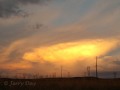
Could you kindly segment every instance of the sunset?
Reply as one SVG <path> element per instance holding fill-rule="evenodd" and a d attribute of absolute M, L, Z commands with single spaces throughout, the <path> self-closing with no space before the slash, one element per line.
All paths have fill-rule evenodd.
<path fill-rule="evenodd" d="M 89 58 L 99 56 L 105 55 L 116 47 L 116 45 L 118 42 L 119 41 L 109 40 L 86 40 L 84 41 L 79 41 L 67 43 L 65 43 L 54 45 L 38 48 L 36 48 L 32 51 L 34 52 L 28 52 L 24 54 L 23 59 L 32 61 L 34 62 L 36 60 L 47 60 L 51 62 L 58 61 L 65 63 L 64 62 L 66 61 L 71 62 L 76 60 L 80 60 L 80 58 Z"/>
<path fill-rule="evenodd" d="M 58 78 L 63 77 L 87 77 L 85 76 L 93 77 L 97 77 L 95 73 L 98 73 L 99 78 L 111 78 L 115 77 L 120 78 L 120 0 L 0 0 L 0 78 L 21 78 L 25 77 L 29 79 L 29 78 L 33 78 L 33 74 L 38 75 L 44 78 L 49 78 L 53 76 Z"/>

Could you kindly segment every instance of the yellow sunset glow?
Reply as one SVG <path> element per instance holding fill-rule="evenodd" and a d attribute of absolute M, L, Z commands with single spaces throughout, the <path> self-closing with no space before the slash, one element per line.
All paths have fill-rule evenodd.
<path fill-rule="evenodd" d="M 34 61 L 39 61 L 41 62 L 45 60 L 45 61 L 49 61 L 53 62 L 58 61 L 64 62 L 68 61 L 79 60 L 79 59 L 84 57 L 85 58 L 91 58 L 96 56 L 100 56 L 105 54 L 115 47 L 115 45 L 117 42 L 118 41 L 113 41 L 97 40 L 94 41 L 88 40 L 84 41 L 75 42 L 67 43 L 63 43 L 55 45 L 53 45 L 46 47 L 42 47 L 34 49 L 34 51 L 33 52 L 29 52 L 25 53 L 23 57 L 25 60 Z"/>

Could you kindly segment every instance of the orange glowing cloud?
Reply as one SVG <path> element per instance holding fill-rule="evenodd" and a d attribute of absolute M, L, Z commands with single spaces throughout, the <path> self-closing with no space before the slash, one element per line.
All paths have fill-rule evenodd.
<path fill-rule="evenodd" d="M 21 61 L 22 62 L 17 63 L 13 63 L 5 64 L 1 64 L 0 67 L 2 69 L 12 70 L 21 69 L 30 69 L 32 67 L 29 63 Z"/>
<path fill-rule="evenodd" d="M 46 47 L 35 48 L 33 52 L 26 52 L 23 57 L 23 59 L 28 60 L 34 62 L 34 61 L 38 61 L 43 62 L 45 59 L 45 61 L 56 62 L 58 61 L 63 62 L 71 62 L 77 60 L 79 60 L 81 58 L 92 58 L 96 56 L 99 56 L 107 54 L 108 52 L 115 48 L 118 42 L 117 40 L 108 40 L 99 39 L 95 40 L 87 40 L 75 42 L 63 43 L 58 44 L 54 45 L 53 45 Z"/>

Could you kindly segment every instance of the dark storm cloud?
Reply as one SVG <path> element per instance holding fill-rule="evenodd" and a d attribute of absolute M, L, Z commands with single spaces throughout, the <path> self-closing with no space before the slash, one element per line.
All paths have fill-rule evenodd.
<path fill-rule="evenodd" d="M 19 9 L 17 5 L 16 4 L 15 0 L 1 0 L 0 3 L 0 17 L 6 17 L 13 14 L 17 14 L 19 11 Z"/>
<path fill-rule="evenodd" d="M 12 15 L 23 15 L 20 13 L 23 13 L 21 9 L 20 8 L 19 4 L 24 4 L 22 5 L 28 4 L 32 4 L 43 3 L 45 1 L 49 1 L 47 0 L 0 0 L 0 18 L 3 17 L 8 17 Z"/>
<path fill-rule="evenodd" d="M 16 0 L 16 1 L 24 4 L 31 3 L 38 3 L 46 0 Z"/>

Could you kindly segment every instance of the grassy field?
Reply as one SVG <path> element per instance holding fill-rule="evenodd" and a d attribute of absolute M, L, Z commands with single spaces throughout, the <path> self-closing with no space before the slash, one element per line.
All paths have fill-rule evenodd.
<path fill-rule="evenodd" d="M 7 79 L 3 78 L 5 79 L 0 79 L 0 90 L 120 90 L 120 79 L 104 79 L 90 78 L 92 77 L 88 78 L 84 78 L 76 77 L 74 78 L 48 78 L 44 79 L 46 78 L 36 79 Z"/>

